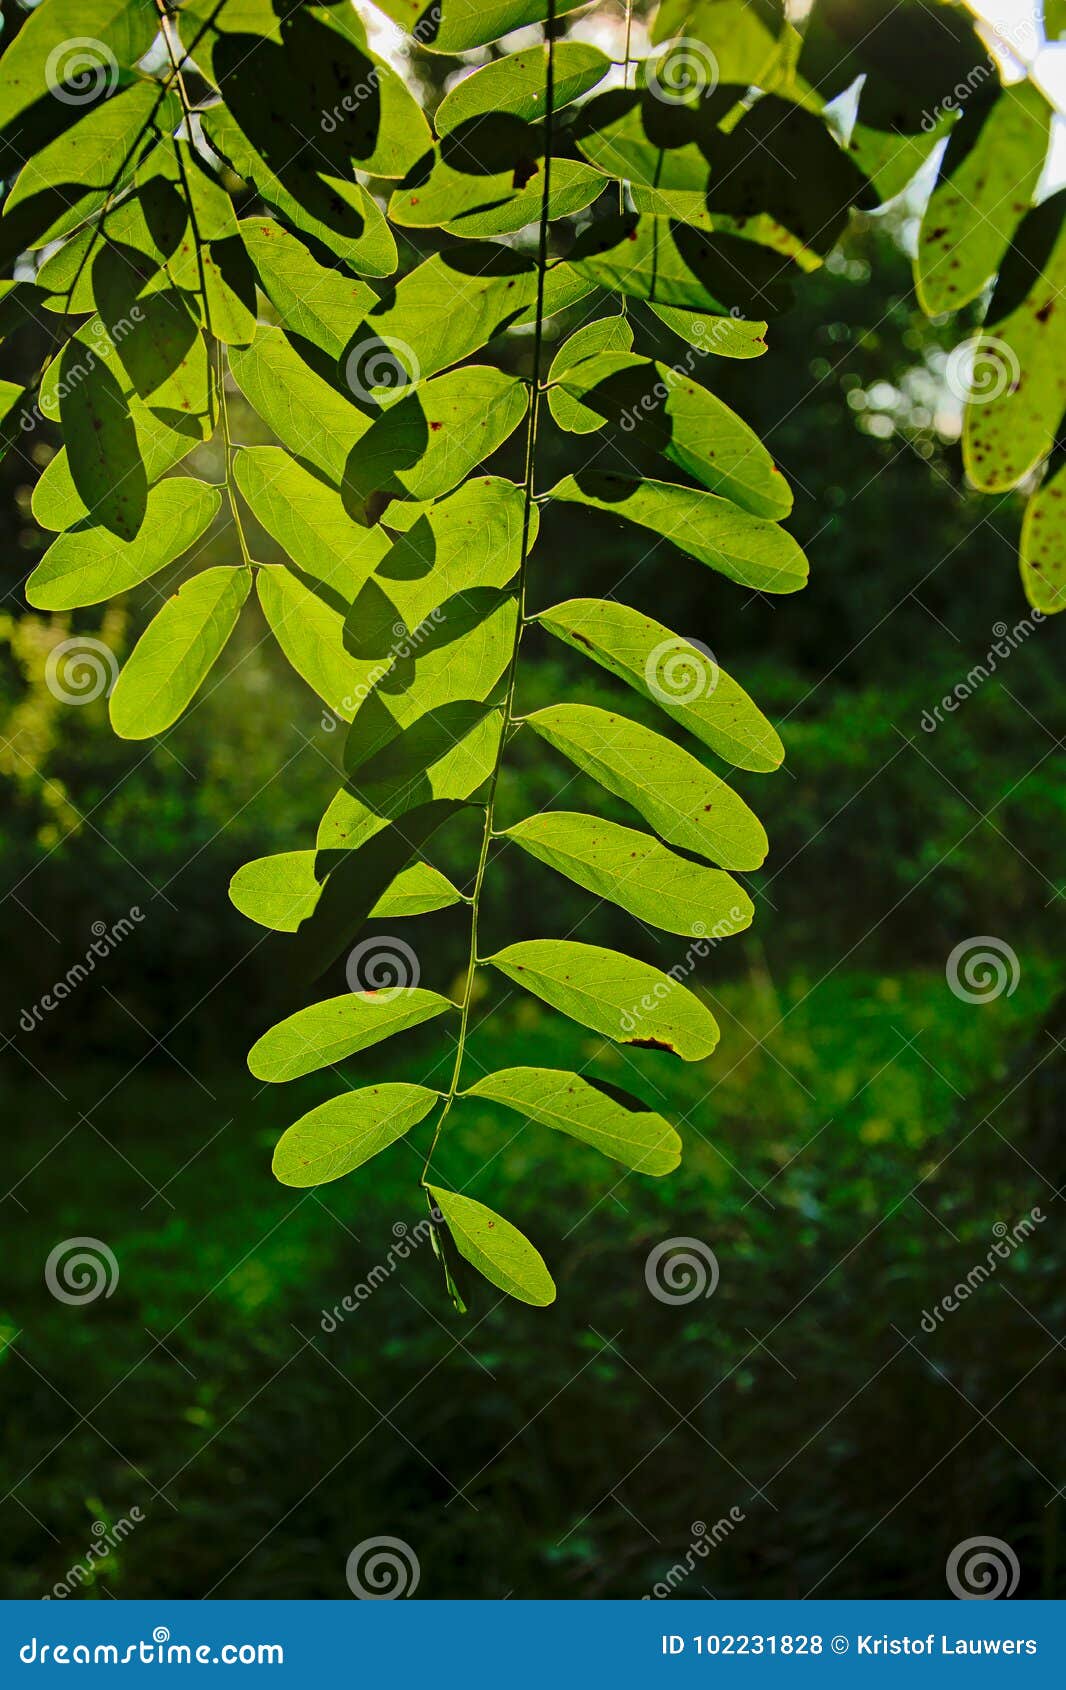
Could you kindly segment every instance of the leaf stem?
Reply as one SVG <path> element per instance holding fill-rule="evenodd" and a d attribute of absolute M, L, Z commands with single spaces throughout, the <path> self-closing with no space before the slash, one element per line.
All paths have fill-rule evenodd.
<path fill-rule="evenodd" d="M 532 544 L 537 432 L 542 391 L 542 364 L 545 293 L 548 253 L 552 145 L 553 141 L 555 0 L 548 0 L 545 32 L 547 47 L 544 130 L 545 158 L 539 230 L 537 292 L 532 377 L 526 439 L 523 516 L 519 569 L 516 593 L 518 616 L 507 676 L 499 745 L 489 783 L 480 850 L 471 900 L 471 923 L 467 970 L 455 1058 L 449 1087 L 436 1123 L 420 1181 L 424 1187 L 440 1135 L 458 1091 L 469 1026 L 477 968 L 483 962 L 477 950 L 481 898 L 491 843 L 499 835 L 494 826 L 496 797 L 510 727 L 515 719 L 513 712 L 522 634 L 526 622 L 525 609 L 527 566 Z"/>
<path fill-rule="evenodd" d="M 199 229 L 187 169 L 179 147 L 175 146 L 175 155 L 194 239 L 200 292 L 206 333 L 215 341 L 218 355 L 217 382 L 219 417 L 222 427 L 224 447 L 224 485 L 245 569 L 252 569 L 252 559 L 239 510 L 232 471 L 233 448 L 225 386 L 225 363 L 222 343 L 213 333 L 203 254 L 204 243 Z M 172 68 L 172 75 L 179 96 L 190 148 L 193 144 L 191 120 L 192 112 L 172 34 L 172 20 L 165 7 L 164 0 L 155 0 L 160 17 L 161 32 Z"/>

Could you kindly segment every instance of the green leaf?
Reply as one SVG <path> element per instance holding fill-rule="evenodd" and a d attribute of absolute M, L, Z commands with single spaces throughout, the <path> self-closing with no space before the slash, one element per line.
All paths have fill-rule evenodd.
<path fill-rule="evenodd" d="M 398 729 L 413 726 L 419 719 L 454 704 L 485 703 L 496 692 L 513 656 L 518 619 L 518 596 L 484 588 L 447 601 L 426 625 L 407 634 L 401 629 L 368 685 L 371 690 L 355 715 L 345 752 L 347 765 L 361 764 L 394 738 Z"/>
<path fill-rule="evenodd" d="M 242 866 L 230 880 L 229 895 L 235 907 L 250 920 L 275 931 L 294 932 L 315 907 L 323 886 L 315 877 L 316 853 L 313 849 L 280 853 L 256 859 Z M 440 872 L 428 863 L 416 863 L 402 870 L 368 913 L 372 919 L 401 919 L 448 908 L 460 901 L 460 894 Z"/>
<path fill-rule="evenodd" d="M 345 481 L 346 501 L 350 509 L 380 492 L 395 496 L 406 495 L 419 500 L 435 499 L 447 493 L 493 454 L 514 431 L 527 413 L 528 393 L 521 380 L 491 367 L 473 365 L 433 378 L 390 406 L 357 441 L 348 459 Z"/>
<path fill-rule="evenodd" d="M 493 1100 L 532 1120 L 570 1135 L 635 1171 L 657 1177 L 673 1171 L 681 1161 L 681 1141 L 676 1131 L 661 1117 L 642 1106 L 628 1107 L 577 1074 L 544 1068 L 516 1067 L 490 1074 L 459 1095 Z"/>
<path fill-rule="evenodd" d="M 728 316 L 733 308 L 746 317 L 767 317 L 786 306 L 791 292 L 779 257 L 733 235 L 709 234 L 657 216 L 631 214 L 597 220 L 577 239 L 568 259 L 571 269 L 599 286 L 658 305 Z"/>
<path fill-rule="evenodd" d="M 223 9 L 214 3 L 196 8 L 209 26 L 195 58 L 207 62 L 213 81 L 223 91 L 234 121 L 279 179 L 289 185 L 309 150 L 337 176 L 353 166 L 371 176 L 397 178 L 405 175 L 432 143 L 428 123 L 419 105 L 396 70 L 367 47 L 363 28 L 329 27 L 334 21 L 325 9 L 288 7 L 277 22 L 256 5 L 253 28 L 242 22 L 231 0 Z M 254 49 L 254 71 L 248 75 L 246 61 Z"/>
<path fill-rule="evenodd" d="M 110 344 L 133 392 L 165 418 L 193 418 L 209 433 L 211 387 L 207 347 L 182 292 L 173 287 L 155 287 L 137 293 L 139 278 L 131 274 L 123 257 L 108 246 L 99 253 L 93 267 L 94 288 L 101 310 L 100 354 L 106 356 Z M 103 332 L 103 322 L 112 326 Z"/>
<path fill-rule="evenodd" d="M 311 166 L 320 156 L 302 143 L 291 163 L 284 154 L 278 166 L 286 172 L 282 181 L 249 142 L 227 106 L 215 106 L 203 114 L 202 123 L 211 146 L 230 164 L 236 174 L 253 184 L 263 200 L 273 207 L 285 220 L 320 243 L 357 273 L 373 276 L 389 276 L 396 268 L 398 256 L 394 238 L 372 194 L 360 184 Z"/>
<path fill-rule="evenodd" d="M 587 890 L 622 907 L 640 921 L 663 930 L 713 943 L 748 927 L 755 908 L 743 888 L 727 874 L 681 858 L 653 838 L 637 830 L 595 817 L 573 812 L 549 811 L 530 817 L 506 830 L 505 837 Z"/>
<path fill-rule="evenodd" d="M 1013 86 L 994 89 L 991 100 L 976 97 L 967 104 L 948 141 L 936 185 L 923 215 L 918 237 L 915 271 L 919 302 L 928 315 L 956 310 L 977 296 L 998 267 L 1021 217 L 1028 209 L 1041 174 L 1050 136 L 1051 108 L 1036 84 L 1026 80 Z"/>
<path fill-rule="evenodd" d="M 351 335 L 352 327 L 376 305 L 378 299 L 369 286 L 340 271 L 320 264 L 299 240 L 272 217 L 244 218 L 237 227 L 264 291 L 289 333 L 307 339 L 338 361 Z"/>
<path fill-rule="evenodd" d="M 342 789 L 331 803 L 319 827 L 318 849 L 360 849 L 384 828 L 391 818 L 405 816 L 412 807 L 436 801 L 466 802 L 491 775 L 498 755 L 502 724 L 501 712 L 473 704 L 456 704 L 422 718 L 399 734 L 383 751 L 353 772 L 351 788 Z"/>
<path fill-rule="evenodd" d="M 735 125 L 724 125 L 709 149 L 711 169 L 707 187 L 695 216 L 684 206 L 674 209 L 641 203 L 651 190 L 634 190 L 634 204 L 638 210 L 660 209 L 685 221 L 770 247 L 808 271 L 817 268 L 836 245 L 846 226 L 850 207 L 869 204 L 875 199 L 861 170 L 835 140 L 824 120 L 790 101 L 767 94 L 742 113 Z"/>
<path fill-rule="evenodd" d="M 1066 609 L 1066 458 L 1057 452 L 1049 466 L 1046 478 L 1027 503 L 1021 529 L 1020 558 L 1023 585 L 1030 605 L 1047 616 Z"/>
<path fill-rule="evenodd" d="M 431 4 L 424 0 L 374 0 L 377 9 L 410 33 L 421 46 L 433 52 L 452 54 L 488 44 L 517 29 L 545 21 L 549 11 L 549 0 L 440 0 Z M 579 9 L 586 0 L 556 0 L 555 15 L 559 17 Z"/>
<path fill-rule="evenodd" d="M 237 221 L 232 199 L 224 186 L 197 150 L 187 141 L 182 139 L 175 142 L 173 170 L 189 206 L 190 220 L 201 244 L 230 239 L 238 233 Z M 189 242 L 190 255 L 194 257 L 193 242 Z"/>
<path fill-rule="evenodd" d="M 768 840 L 758 819 L 736 793 L 687 752 L 642 725 L 589 705 L 549 706 L 525 718 L 532 729 L 606 789 L 632 805 L 667 843 L 692 852 L 722 867 L 742 871 L 757 869 L 765 859 Z"/>
<path fill-rule="evenodd" d="M 721 139 L 717 119 L 721 114 L 710 100 L 702 100 L 693 105 L 660 100 L 651 90 L 614 89 L 597 95 L 582 108 L 575 121 L 575 138 L 582 155 L 604 172 L 628 183 L 664 192 L 691 194 L 702 205 L 708 188 L 711 172 L 710 157 Z M 687 55 L 679 50 L 678 68 L 683 70 Z M 697 51 L 690 63 L 698 71 L 701 56 Z"/>
<path fill-rule="evenodd" d="M 652 32 L 653 44 L 667 43 L 666 51 L 650 60 L 660 83 L 668 91 L 680 92 L 686 68 L 695 81 L 696 90 L 718 82 L 741 85 L 756 84 L 762 87 L 778 55 L 785 22 L 782 0 L 664 0 L 658 10 Z M 705 64 L 691 43 L 701 42 L 711 49 L 711 58 Z"/>
<path fill-rule="evenodd" d="M 712 1053 L 719 1039 L 718 1025 L 708 1009 L 688 988 L 653 966 L 609 950 L 572 941 L 550 939 L 515 943 L 487 959 L 502 973 L 568 1017 L 617 1042 L 666 1051 L 688 1061 L 701 1060 Z"/>
<path fill-rule="evenodd" d="M 1052 450 L 1066 406 L 1066 310 L 1062 304 L 1066 286 L 1066 189 L 1061 189 L 1024 218 L 1000 270 L 983 328 L 972 354 L 971 395 L 964 414 L 963 458 L 969 480 L 978 489 L 995 493 L 1017 485 Z"/>
<path fill-rule="evenodd" d="M 210 568 L 185 583 L 157 614 L 134 647 L 109 698 L 112 726 L 121 739 L 143 739 L 161 733 L 177 719 L 200 687 L 230 637 L 251 586 L 250 571 L 229 567 Z"/>
<path fill-rule="evenodd" d="M 149 488 L 171 469 L 177 466 L 202 439 L 201 419 L 184 418 L 179 426 L 174 426 L 156 416 L 149 407 L 133 396 L 125 401 L 134 436 L 133 447 L 127 466 L 131 479 L 137 482 L 142 469 Z M 92 511 L 75 484 L 68 449 L 62 448 L 44 469 L 35 487 L 31 502 L 33 515 L 40 526 L 58 531 L 99 521 L 114 497 L 114 489 L 104 486 L 100 512 Z"/>
<path fill-rule="evenodd" d="M 380 528 L 366 529 L 353 524 L 339 495 L 277 447 L 242 448 L 234 458 L 234 476 L 239 489 L 259 524 L 274 538 L 294 564 L 306 587 L 328 589 L 321 595 L 343 619 L 345 611 L 390 548 L 388 539 Z"/>
<path fill-rule="evenodd" d="M 973 19 L 966 8 L 931 0 L 815 0 L 808 17 L 797 69 L 798 80 L 829 102 L 863 77 L 857 118 L 848 137 L 848 153 L 869 178 L 879 200 L 892 199 L 914 176 L 951 126 L 958 107 L 958 87 L 969 93 L 996 79 L 996 70 L 976 32 Z"/>
<path fill-rule="evenodd" d="M 539 157 L 543 144 L 540 130 L 500 116 L 472 119 L 442 141 L 438 149 L 389 200 L 389 220 L 402 227 L 441 228 L 450 233 L 475 239 L 518 231 L 540 220 L 543 204 L 544 159 Z M 591 205 L 608 183 L 601 173 L 582 161 L 556 157 L 552 161 L 548 199 L 549 220 L 572 215 Z"/>
<path fill-rule="evenodd" d="M 632 439 L 659 452 L 702 485 L 729 498 L 752 514 L 778 520 L 792 509 L 792 492 L 763 443 L 739 416 L 686 372 L 624 351 L 605 351 L 578 364 L 559 378 L 567 394 L 589 412 L 598 414 Z"/>
<path fill-rule="evenodd" d="M 431 1185 L 429 1190 L 446 1222 L 459 1253 L 491 1283 L 517 1300 L 538 1307 L 548 1306 L 555 1300 L 556 1288 L 542 1257 L 525 1236 L 508 1221 L 478 1201 Z"/>
<path fill-rule="evenodd" d="M 49 0 L 22 17 L 21 29 L 7 45 L 0 63 L 0 134 L 15 156 L 26 157 L 70 123 L 72 107 L 83 109 L 102 100 L 114 87 L 119 70 L 129 70 L 150 47 L 158 28 L 158 12 L 152 0 Z"/>
<path fill-rule="evenodd" d="M 535 618 L 547 630 L 622 679 L 735 766 L 764 772 L 779 767 L 785 753 L 772 725 L 743 690 L 718 665 L 713 653 L 675 634 L 650 617 L 611 600 L 568 600 Z"/>
<path fill-rule="evenodd" d="M 326 878 L 315 908 L 303 920 L 294 940 L 287 947 L 286 977 L 308 980 L 316 979 L 350 943 L 386 892 L 391 888 L 400 872 L 423 851 L 436 832 L 463 806 L 449 801 L 420 802 L 416 795 L 405 807 L 402 828 L 376 818 L 376 830 L 366 830 L 361 840 L 337 828 L 336 849 L 320 849 L 315 873 Z"/>
<path fill-rule="evenodd" d="M 796 541 L 776 524 L 742 511 L 733 503 L 710 493 L 673 484 L 607 474 L 583 473 L 578 477 L 568 476 L 551 490 L 549 498 L 592 506 L 648 528 L 683 551 L 743 585 L 765 592 L 788 593 L 801 589 L 807 581 L 807 561 Z"/>
<path fill-rule="evenodd" d="M 129 540 L 138 533 L 147 511 L 148 480 L 127 398 L 110 364 L 76 339 L 69 342 L 59 357 L 57 388 L 70 477 L 77 494 L 94 522 Z M 42 409 L 47 399 L 42 385 Z"/>
<path fill-rule="evenodd" d="M 275 1177 L 284 1185 L 301 1188 L 315 1186 L 343 1177 L 403 1136 L 427 1116 L 439 1095 L 423 1086 L 396 1083 L 362 1088 L 328 1100 L 299 1119 L 284 1133 L 275 1150 L 272 1167 Z"/>
<path fill-rule="evenodd" d="M 412 987 L 379 991 L 352 991 L 301 1010 L 274 1026 L 256 1042 L 248 1056 L 249 1071 L 258 1079 L 274 1083 L 288 1081 L 336 1063 L 395 1034 L 421 1024 L 459 1006 L 436 993 Z"/>
<path fill-rule="evenodd" d="M 526 123 L 540 122 L 545 115 L 548 51 L 543 45 L 493 61 L 463 78 L 446 96 L 436 111 L 434 122 L 438 135 L 442 137 L 469 120 L 504 112 Z M 553 46 L 553 111 L 558 111 L 595 87 L 609 72 L 612 63 L 598 48 L 584 43 L 560 41 Z"/>
<path fill-rule="evenodd" d="M 230 351 L 230 369 L 243 394 L 285 447 L 326 475 L 337 486 L 343 478 L 345 464 L 354 444 L 370 429 L 369 419 L 325 380 L 309 368 L 279 328 L 261 332 L 249 348 Z"/>
<path fill-rule="evenodd" d="M 172 268 L 177 281 L 196 296 L 198 308 L 205 326 L 214 338 L 229 346 L 246 346 L 254 339 L 257 326 L 257 307 L 255 275 L 243 245 L 235 233 L 233 238 L 202 247 L 198 259 Z"/>
<path fill-rule="evenodd" d="M 21 206 L 33 203 L 42 207 L 33 239 L 24 244 L 42 246 L 81 223 L 85 204 L 101 204 L 108 193 L 115 193 L 131 182 L 144 153 L 157 143 L 158 135 L 152 121 L 164 126 L 176 113 L 169 97 L 161 102 L 160 87 L 156 82 L 140 81 L 92 109 L 26 161 L 3 205 L 5 221 Z"/>
<path fill-rule="evenodd" d="M 536 265 L 528 258 L 490 242 L 477 242 L 431 256 L 400 280 L 360 329 L 353 358 L 363 389 L 400 387 L 428 377 L 472 354 L 518 319 L 536 301 Z"/>
<path fill-rule="evenodd" d="M 269 626 L 290 664 L 338 717 L 349 722 L 372 681 L 376 667 L 369 661 L 355 661 L 344 647 L 344 610 L 338 607 L 335 593 L 324 593 L 316 582 L 309 586 L 301 576 L 283 565 L 260 566 L 256 578 L 257 597 Z"/>
<path fill-rule="evenodd" d="M 741 359 L 757 358 L 768 350 L 765 340 L 767 323 L 758 321 L 745 321 L 738 317 L 725 317 L 691 312 L 672 307 L 665 307 L 652 303 L 651 310 L 667 327 L 702 353 Z"/>
<path fill-rule="evenodd" d="M 33 607 L 56 612 L 100 602 L 145 580 L 191 548 L 209 528 L 221 504 L 220 492 L 193 478 L 181 477 L 166 480 L 149 492 L 145 520 L 136 536 L 130 541 L 100 526 L 73 529 L 58 535 L 26 582 L 26 598 Z"/>
<path fill-rule="evenodd" d="M 427 508 L 391 506 L 387 514 L 390 527 L 405 508 L 415 513 L 410 527 L 396 538 L 372 576 L 353 597 L 345 636 L 351 651 L 380 659 L 395 653 L 396 643 L 425 623 L 439 607 L 460 595 L 507 586 L 520 568 L 524 522 L 523 489 L 498 477 L 480 477 L 466 482 L 445 499 Z M 530 512 L 530 545 L 537 535 L 537 511 Z M 421 642 L 411 641 L 411 655 L 417 655 Z"/>
<path fill-rule="evenodd" d="M 548 377 L 548 402 L 553 417 L 559 427 L 575 433 L 590 433 L 602 428 L 604 420 L 601 414 L 572 397 L 569 386 L 559 386 L 569 374 L 579 375 L 581 364 L 602 353 L 631 351 L 633 341 L 633 331 L 627 317 L 618 315 L 599 318 L 579 329 L 569 337 L 554 358 Z"/>
<path fill-rule="evenodd" d="M 186 206 L 173 183 L 160 176 L 154 176 L 73 236 L 41 265 L 36 280 L 51 296 L 42 302 L 49 308 L 69 314 L 95 311 L 99 303 L 94 292 L 94 255 L 104 248 L 121 257 L 130 273 L 142 283 L 149 281 L 178 249 L 187 226 Z"/>

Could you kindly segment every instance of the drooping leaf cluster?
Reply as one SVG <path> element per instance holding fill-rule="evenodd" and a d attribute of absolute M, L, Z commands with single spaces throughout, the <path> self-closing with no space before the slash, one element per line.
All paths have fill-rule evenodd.
<path fill-rule="evenodd" d="M 312 981 L 347 952 L 350 991 L 303 1007 L 262 1035 L 248 1061 L 262 1081 L 293 1081 L 439 1016 L 455 1035 L 450 1081 L 345 1087 L 290 1126 L 274 1154 L 277 1178 L 301 1188 L 341 1177 L 433 1117 L 423 1179 L 443 1260 L 449 1244 L 505 1293 L 543 1305 L 555 1290 L 539 1252 L 507 1220 L 431 1175 L 440 1132 L 471 1096 L 587 1143 L 630 1170 L 659 1177 L 678 1165 L 682 1141 L 663 1117 L 590 1076 L 532 1067 L 472 1076 L 466 1047 L 479 974 L 487 969 L 604 1037 L 692 1061 L 711 1054 L 719 1029 L 686 975 L 567 937 L 513 940 L 488 956 L 478 944 L 482 895 L 497 852 L 517 849 L 649 926 L 715 943 L 748 926 L 754 907 L 736 875 L 759 869 L 768 845 L 756 814 L 701 753 L 739 770 L 772 771 L 784 755 L 776 730 L 709 652 L 621 602 L 570 598 L 536 610 L 564 569 L 537 567 L 540 508 L 576 502 L 628 523 L 751 592 L 789 594 L 805 584 L 807 561 L 784 527 L 793 496 L 764 445 L 713 392 L 713 359 L 761 356 L 770 320 L 837 243 L 852 208 L 874 208 L 901 192 L 947 141 L 919 233 L 915 283 L 929 313 L 968 307 L 995 281 L 976 348 L 964 440 L 970 479 L 991 491 L 1016 485 L 1051 460 L 1027 512 L 1022 543 L 1025 590 L 1044 611 L 1061 607 L 1063 473 L 1052 456 L 1066 399 L 1064 194 L 1033 207 L 1051 132 L 1048 101 L 1027 78 L 1007 87 L 965 9 L 935 0 L 817 0 L 800 35 L 776 0 L 662 0 L 647 53 L 617 62 L 570 27 L 581 8 L 565 0 L 385 0 L 294 5 L 276 0 L 43 0 L 8 40 L 0 65 L 2 333 L 48 321 L 55 344 L 33 384 L 0 383 L 5 444 L 47 421 L 63 439 L 33 488 L 33 516 L 55 536 L 26 585 L 31 606 L 60 613 L 103 602 L 196 555 L 225 518 L 232 561 L 191 574 L 143 630 L 109 698 L 115 732 L 139 740 L 168 730 L 201 688 L 252 594 L 283 654 L 345 730 L 337 791 L 307 849 L 248 863 L 232 881 L 232 901 L 253 921 L 284 936 L 287 974 Z M 410 981 L 376 991 L 356 965 L 364 927 L 453 907 L 469 928 L 469 965 L 458 1001 Z M 497 791 L 514 735 L 535 736 L 556 754 L 561 790 L 576 770 L 633 811 L 633 826 L 558 807 L 498 827 Z M 515 700 L 530 631 L 568 645 L 619 681 L 617 711 L 561 701 L 521 718 Z M 377 13 L 431 54 L 494 53 L 454 82 L 429 121 L 405 75 L 370 45 Z M 475 815 L 481 832 L 462 891 L 432 861 L 437 834 Z M 571 440 L 570 470 L 550 488 L 538 479 L 537 431 L 548 419 Z M 235 444 L 227 408 L 237 388 L 276 443 Z M 225 474 L 215 486 L 180 468 L 197 446 L 219 440 Z M 676 366 L 639 350 L 649 319 L 677 337 Z M 497 353 L 509 332 L 532 344 L 531 375 L 510 374 Z M 627 715 L 625 687 L 664 712 L 670 737 Z M 248 516 L 276 543 L 285 563 L 257 563 Z M 502 35 L 542 24 L 542 45 L 498 46 Z M 525 474 L 502 473 L 518 447 Z"/>

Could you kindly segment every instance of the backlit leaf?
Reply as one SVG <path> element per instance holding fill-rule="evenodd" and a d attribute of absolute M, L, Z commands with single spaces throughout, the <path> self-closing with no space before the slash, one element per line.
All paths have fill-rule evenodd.
<path fill-rule="evenodd" d="M 784 753 L 778 734 L 744 691 L 719 666 L 711 652 L 672 633 L 659 622 L 613 600 L 570 600 L 538 615 L 537 621 L 547 630 L 627 682 L 636 691 L 657 703 L 667 714 L 737 767 L 766 771 L 780 766 Z"/>
<path fill-rule="evenodd" d="M 509 438 L 527 413 L 528 391 L 519 379 L 491 367 L 474 365 L 437 376 L 391 405 L 358 440 L 348 460 L 345 478 L 346 495 L 363 504 L 376 492 L 433 500 L 449 492 Z"/>
<path fill-rule="evenodd" d="M 273 1172 L 281 1184 L 302 1188 L 328 1183 L 349 1173 L 406 1134 L 428 1114 L 439 1095 L 423 1086 L 398 1083 L 367 1087 L 342 1094 L 316 1107 L 286 1130 L 274 1151 Z"/>
<path fill-rule="evenodd" d="M 414 36 L 420 45 L 432 51 L 451 54 L 488 44 L 517 29 L 544 21 L 549 14 L 548 0 L 440 0 L 431 4 L 426 0 L 374 0 L 377 9 Z M 585 0 L 556 0 L 555 14 L 560 17 L 579 8 Z"/>
<path fill-rule="evenodd" d="M 275 1083 L 291 1080 L 334 1064 L 397 1033 L 417 1026 L 458 1005 L 438 994 L 415 987 L 377 991 L 350 992 L 304 1008 L 273 1027 L 258 1040 L 248 1055 L 248 1069 L 257 1079 Z"/>
<path fill-rule="evenodd" d="M 1028 500 L 1022 525 L 1020 546 L 1022 580 L 1029 603 L 1047 616 L 1066 609 L 1066 459 L 1057 453 L 1052 459 L 1046 478 Z"/>
<path fill-rule="evenodd" d="M 529 853 L 598 897 L 612 901 L 644 923 L 663 930 L 714 943 L 749 926 L 755 909 L 743 888 L 727 874 L 680 857 L 649 835 L 593 816 L 563 811 L 544 811 L 512 826 L 505 834 Z"/>
<path fill-rule="evenodd" d="M 529 124 L 543 119 L 546 106 L 547 48 L 538 46 L 495 60 L 462 79 L 446 96 L 436 111 L 434 122 L 438 135 L 444 136 L 466 121 L 502 111 Z M 596 46 L 562 40 L 554 45 L 553 86 L 553 110 L 558 111 L 594 87 L 610 70 L 610 60 Z"/>
<path fill-rule="evenodd" d="M 595 707 L 567 704 L 540 709 L 525 720 L 534 731 L 612 793 L 630 803 L 666 842 L 701 856 L 722 867 L 744 871 L 760 867 L 767 852 L 766 834 L 757 818 L 739 796 L 688 753 L 643 725 Z"/>
<path fill-rule="evenodd" d="M 256 576 L 257 593 L 266 621 L 291 665 L 336 715 L 346 721 L 350 720 L 369 686 L 375 668 L 371 662 L 354 660 L 344 646 L 344 610 L 338 607 L 335 593 L 325 593 L 283 565 L 260 566 Z"/>
<path fill-rule="evenodd" d="M 303 360 L 279 328 L 259 333 L 250 348 L 232 350 L 229 361 L 234 378 L 250 403 L 284 445 L 339 485 L 351 447 L 369 430 L 369 421 L 353 404 L 313 370 Z"/>
<path fill-rule="evenodd" d="M 361 587 L 389 550 L 389 540 L 380 528 L 366 529 L 353 524 L 338 494 L 277 447 L 242 448 L 233 462 L 236 484 L 257 520 L 283 549 L 309 586 L 327 589 L 322 595 L 342 617 Z"/>
<path fill-rule="evenodd" d="M 140 739 L 161 733 L 177 719 L 202 684 L 232 632 L 251 586 L 251 573 L 241 568 L 210 568 L 185 583 L 174 597 L 167 601 L 140 638 L 122 670 L 110 697 L 110 715 L 115 732 L 124 739 Z"/>
<path fill-rule="evenodd" d="M 570 1018 L 619 1043 L 664 1050 L 689 1062 L 708 1057 L 718 1043 L 719 1029 L 711 1013 L 687 987 L 651 965 L 603 948 L 567 940 L 546 939 L 515 943 L 486 959 L 506 976 Z"/>
<path fill-rule="evenodd" d="M 556 1298 L 555 1285 L 540 1254 L 524 1235 L 507 1220 L 476 1200 L 430 1185 L 429 1190 L 446 1222 L 459 1253 L 489 1281 L 516 1300 L 539 1307 L 549 1306 Z"/>
<path fill-rule="evenodd" d="M 322 888 L 315 876 L 316 853 L 313 849 L 279 853 L 244 864 L 230 880 L 229 895 L 235 907 L 247 918 L 274 931 L 294 932 L 316 905 Z M 368 913 L 373 919 L 399 919 L 443 909 L 460 901 L 460 895 L 442 873 L 427 863 L 416 863 L 402 870 Z"/>
<path fill-rule="evenodd" d="M 590 1145 L 634 1171 L 653 1176 L 663 1176 L 678 1166 L 681 1156 L 681 1141 L 675 1130 L 660 1116 L 645 1108 L 627 1107 L 577 1074 L 544 1068 L 517 1067 L 491 1073 L 461 1094 L 493 1100 L 534 1121 L 563 1132 Z"/>
<path fill-rule="evenodd" d="M 739 583 L 765 592 L 788 593 L 802 588 L 807 580 L 807 561 L 796 541 L 775 523 L 750 515 L 729 501 L 711 493 L 667 483 L 592 472 L 567 477 L 550 491 L 552 499 L 589 505 L 644 526 L 692 556 Z"/>
<path fill-rule="evenodd" d="M 727 497 L 754 514 L 779 520 L 792 510 L 792 490 L 757 435 L 730 408 L 683 371 L 622 351 L 604 351 L 558 377 L 568 395 L 633 439 L 656 450 L 704 486 Z"/>
<path fill-rule="evenodd" d="M 604 416 L 573 397 L 569 385 L 561 385 L 568 376 L 580 377 L 580 367 L 584 361 L 591 360 L 598 354 L 610 352 L 629 352 L 633 344 L 633 330 L 627 318 L 620 315 L 601 317 L 582 327 L 570 336 L 555 356 L 548 375 L 548 401 L 552 415 L 559 427 L 575 433 L 591 433 L 603 427 Z"/>
<path fill-rule="evenodd" d="M 298 239 L 273 218 L 244 218 L 237 227 L 264 291 L 290 334 L 305 338 L 338 360 L 352 334 L 352 328 L 378 301 L 370 287 L 340 270 L 321 265 Z"/>
<path fill-rule="evenodd" d="M 1003 263 L 972 360 L 971 395 L 964 415 L 963 452 L 967 475 L 974 486 L 986 491 L 999 491 L 1016 485 L 1048 454 L 1056 438 L 1066 404 L 1066 189 L 1061 189 L 1024 218 Z"/>
<path fill-rule="evenodd" d="M 976 98 L 969 102 L 951 132 L 934 189 L 921 220 L 915 263 L 916 282 L 920 304 L 929 315 L 956 310 L 977 296 L 1000 264 L 1014 231 L 1028 208 L 1042 171 L 1050 133 L 1051 111 L 1045 96 L 1028 80 L 1013 86 L 995 88 L 992 99 Z"/>
<path fill-rule="evenodd" d="M 658 216 L 630 214 L 596 221 L 577 240 L 568 258 L 569 267 L 598 285 L 653 304 L 721 315 L 736 309 L 745 317 L 763 318 L 787 305 L 790 291 L 779 256 L 730 234 L 707 233 Z"/>
<path fill-rule="evenodd" d="M 126 539 L 102 526 L 75 528 L 59 535 L 44 555 L 26 584 L 26 599 L 37 608 L 55 611 L 101 602 L 142 582 L 191 548 L 207 530 L 222 504 L 220 492 L 188 476 L 164 480 L 149 492 L 145 520 L 134 539 Z"/>

